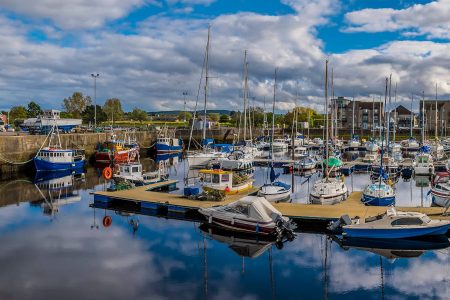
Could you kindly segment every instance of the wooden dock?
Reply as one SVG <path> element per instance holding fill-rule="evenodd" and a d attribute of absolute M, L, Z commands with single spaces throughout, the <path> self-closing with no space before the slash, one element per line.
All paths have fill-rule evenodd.
<path fill-rule="evenodd" d="M 256 193 L 256 187 L 244 193 L 232 195 L 227 195 L 223 201 L 207 201 L 191 200 L 177 194 L 173 194 L 151 191 L 165 186 L 172 185 L 177 181 L 167 181 L 126 190 L 112 192 L 100 191 L 94 193 L 94 203 L 101 204 L 107 207 L 109 203 L 120 201 L 130 202 L 140 206 L 141 209 L 158 210 L 166 211 L 172 213 L 186 213 L 196 211 L 200 208 L 210 207 L 220 205 L 225 205 L 235 201 L 247 195 Z M 365 206 L 360 200 L 363 192 L 352 192 L 348 199 L 336 205 L 322 205 L 291 203 L 274 203 L 273 206 L 286 216 L 296 220 L 327 221 L 337 219 L 346 214 L 352 218 L 356 217 L 365 218 L 377 215 L 386 212 L 387 207 Z M 442 215 L 444 209 L 440 207 L 395 207 L 399 211 L 413 211 L 427 214 L 430 218 L 443 219 L 450 219 L 449 217 Z"/>

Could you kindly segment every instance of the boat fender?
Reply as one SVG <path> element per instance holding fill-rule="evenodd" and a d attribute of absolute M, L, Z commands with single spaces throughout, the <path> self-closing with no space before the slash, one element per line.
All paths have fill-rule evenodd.
<path fill-rule="evenodd" d="M 257 223 L 256 226 L 256 233 L 259 233 L 260 231 L 259 223 Z"/>
<path fill-rule="evenodd" d="M 234 218 L 232 218 L 231 221 L 231 225 L 234 225 Z"/>
<path fill-rule="evenodd" d="M 106 167 L 105 169 L 104 167 L 102 174 L 105 179 L 108 180 L 112 178 L 112 169 L 110 167 Z"/>
<path fill-rule="evenodd" d="M 227 185 L 225 189 L 225 193 L 229 193 L 231 190 L 229 186 Z"/>
<path fill-rule="evenodd" d="M 112 218 L 109 216 L 105 216 L 103 219 L 102 223 L 105 228 L 109 227 L 110 225 L 111 227 L 112 222 Z"/>
<path fill-rule="evenodd" d="M 208 221 L 210 225 L 212 222 L 212 218 L 213 220 L 212 215 L 211 217 L 210 215 Z"/>

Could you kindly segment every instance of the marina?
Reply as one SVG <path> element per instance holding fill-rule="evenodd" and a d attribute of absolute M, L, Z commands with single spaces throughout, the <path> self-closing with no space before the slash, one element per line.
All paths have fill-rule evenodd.
<path fill-rule="evenodd" d="M 0 300 L 90 299 L 185 300 L 366 299 L 448 299 L 450 294 L 450 73 L 448 51 L 450 47 L 449 0 L 361 1 L 325 0 L 267 0 L 263 1 L 191 0 L 74 1 L 36 0 L 33 6 L 16 0 L 0 2 L 1 44 L 0 53 L 0 225 Z"/>

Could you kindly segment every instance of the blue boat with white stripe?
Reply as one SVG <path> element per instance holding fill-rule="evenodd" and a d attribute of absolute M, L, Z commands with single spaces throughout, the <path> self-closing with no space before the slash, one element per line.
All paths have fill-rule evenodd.
<path fill-rule="evenodd" d="M 49 140 L 48 147 L 41 148 L 33 159 L 35 167 L 37 171 L 54 171 L 75 170 L 79 170 L 80 168 L 84 168 L 85 162 L 85 156 L 83 150 L 70 149 L 62 149 L 61 145 L 61 141 L 59 136 L 58 129 L 55 123 L 47 137 Z"/>

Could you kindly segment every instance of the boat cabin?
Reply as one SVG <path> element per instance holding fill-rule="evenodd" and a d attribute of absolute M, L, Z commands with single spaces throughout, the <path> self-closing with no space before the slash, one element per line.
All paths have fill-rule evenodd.
<path fill-rule="evenodd" d="M 123 164 L 119 165 L 119 174 L 122 176 L 137 177 L 141 177 L 142 175 L 142 166 L 141 164 L 133 163 L 135 164 L 132 163 L 128 164 Z"/>
<path fill-rule="evenodd" d="M 200 170 L 199 172 L 200 180 L 205 184 L 209 186 L 213 186 L 219 189 L 225 189 L 227 186 L 230 187 L 232 186 L 232 178 L 233 174 L 231 171 L 217 170 Z"/>
<path fill-rule="evenodd" d="M 75 159 L 74 151 L 70 150 L 55 149 L 49 148 L 44 148 L 37 153 L 37 158 L 50 162 L 59 163 L 70 163 L 74 161 Z"/>

